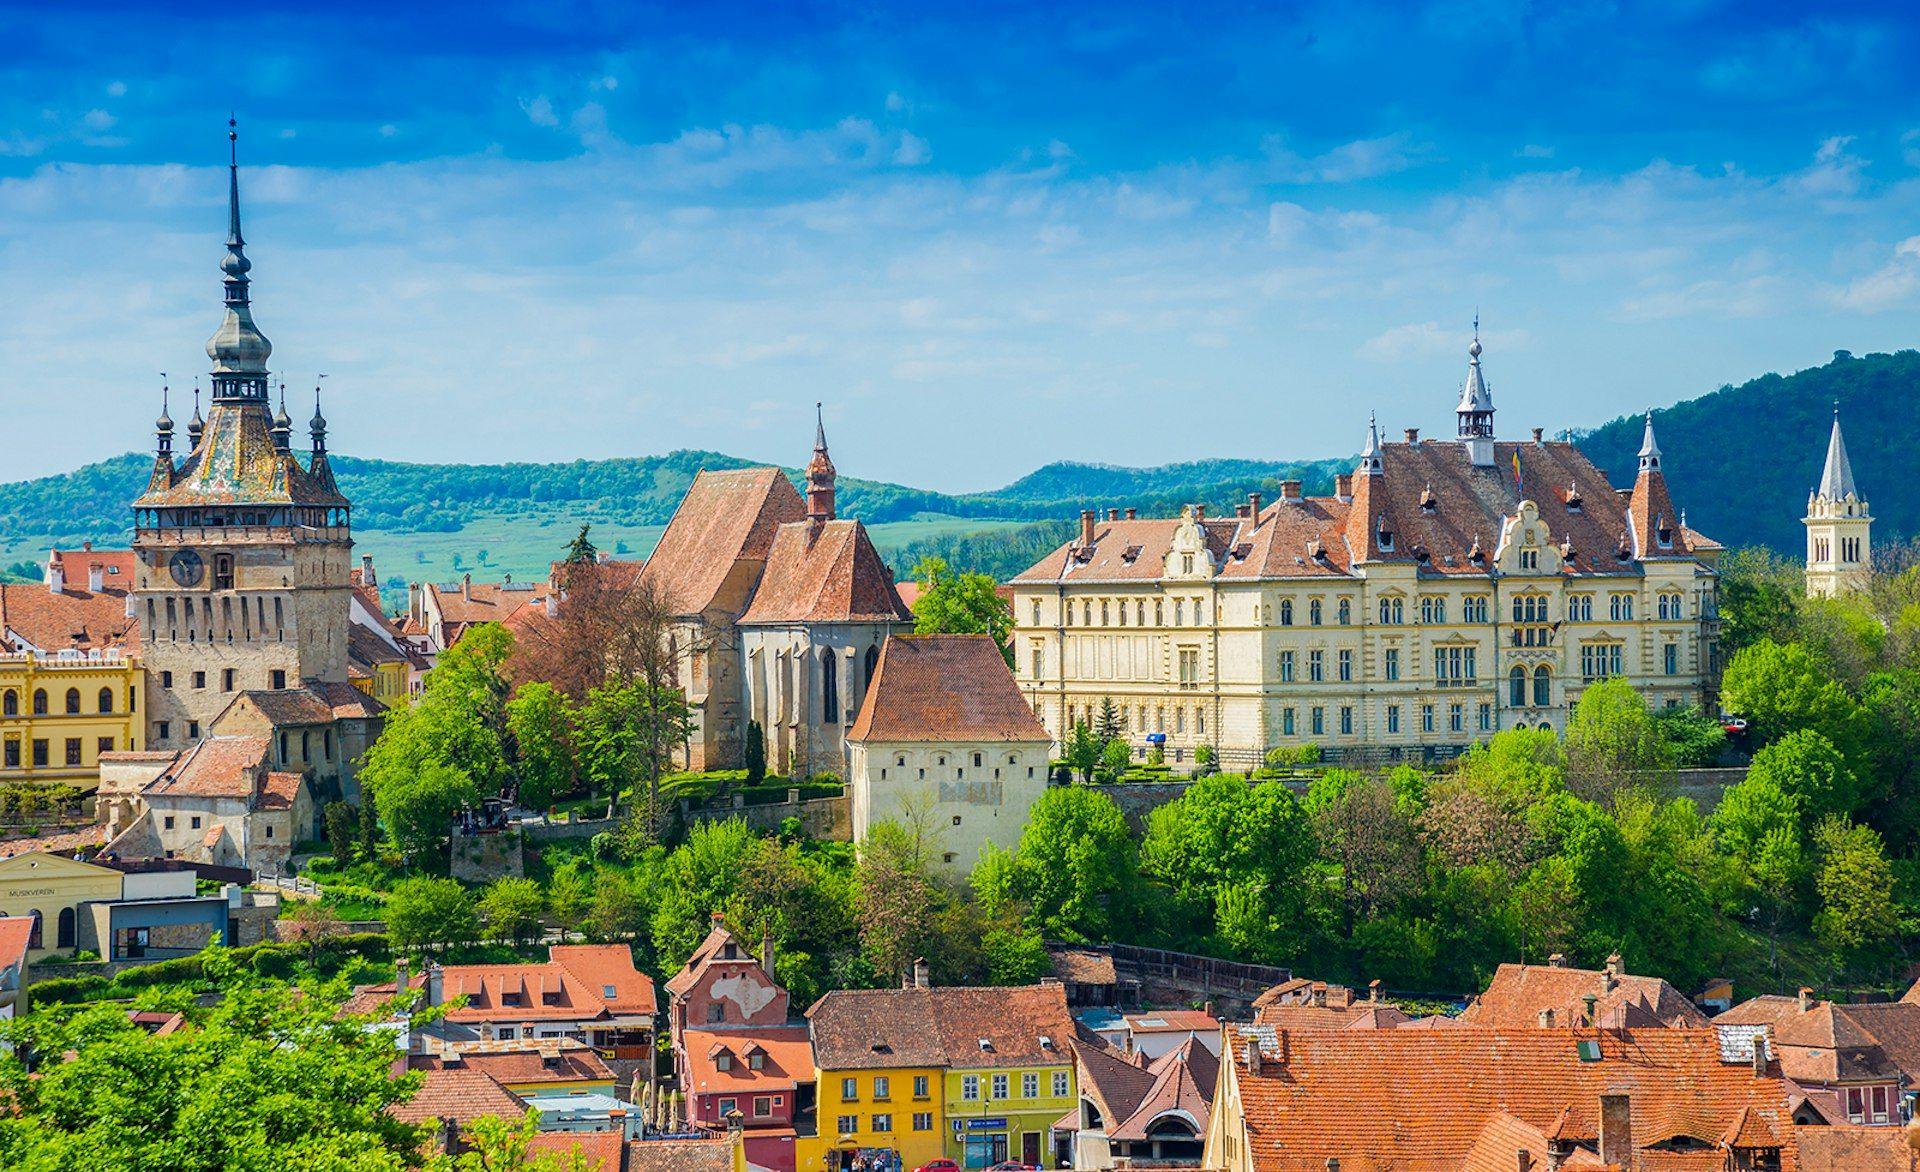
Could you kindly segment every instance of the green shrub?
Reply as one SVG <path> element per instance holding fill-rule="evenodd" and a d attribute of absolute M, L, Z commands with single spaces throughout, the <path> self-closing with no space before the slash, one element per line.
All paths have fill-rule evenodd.
<path fill-rule="evenodd" d="M 291 974 L 296 966 L 295 958 L 287 952 L 277 948 L 262 948 L 252 956 L 252 967 L 255 973 L 263 977 L 278 979 L 283 979 Z"/>
<path fill-rule="evenodd" d="M 73 1003 L 89 1000 L 102 994 L 111 983 L 105 978 L 97 975 L 70 977 L 56 977 L 31 984 L 27 994 L 30 1005 L 43 1005 L 59 1003 Z"/>

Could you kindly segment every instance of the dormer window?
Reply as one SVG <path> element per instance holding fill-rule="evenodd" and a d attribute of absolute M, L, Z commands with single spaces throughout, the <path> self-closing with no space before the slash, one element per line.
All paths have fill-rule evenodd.
<path fill-rule="evenodd" d="M 733 1064 L 733 1055 L 728 1051 L 723 1051 L 715 1056 L 715 1068 L 719 1071 L 731 1071 Z"/>
<path fill-rule="evenodd" d="M 1570 483 L 1566 491 L 1566 503 L 1570 513 L 1581 513 L 1583 508 L 1583 498 L 1576 484 Z"/>
<path fill-rule="evenodd" d="M 1437 510 L 1437 498 L 1430 484 L 1427 484 L 1424 489 L 1419 502 L 1422 512 L 1429 515 L 1434 514 Z"/>
<path fill-rule="evenodd" d="M 748 1064 L 749 1068 L 756 1071 L 764 1069 L 765 1063 L 765 1055 L 763 1051 L 756 1050 L 748 1055 Z"/>
<path fill-rule="evenodd" d="M 1661 548 L 1668 549 L 1673 548 L 1673 530 L 1664 517 L 1656 519 L 1656 540 Z"/>
<path fill-rule="evenodd" d="M 1136 544 L 1127 546 L 1124 550 L 1122 556 L 1123 562 L 1130 564 L 1137 560 L 1144 548 L 1141 545 Z"/>
<path fill-rule="evenodd" d="M 1394 547 L 1394 536 L 1392 531 L 1387 527 L 1384 516 L 1377 532 L 1377 545 L 1383 551 L 1391 551 Z"/>

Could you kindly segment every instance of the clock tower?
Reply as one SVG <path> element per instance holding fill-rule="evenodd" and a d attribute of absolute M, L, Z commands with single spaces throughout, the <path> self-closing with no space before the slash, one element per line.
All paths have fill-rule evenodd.
<path fill-rule="evenodd" d="M 267 362 L 273 347 L 252 320 L 235 156 L 230 162 L 223 322 L 206 346 L 212 365 L 210 406 L 202 421 L 197 400 L 188 430 L 190 450 L 175 462 L 172 423 L 164 409 L 158 422 L 155 460 L 146 491 L 134 503 L 137 576 L 131 604 L 142 627 L 142 653 L 148 677 L 147 745 L 157 749 L 183 747 L 207 733 L 214 719 L 242 692 L 277 691 L 346 680 L 351 556 L 348 501 L 337 490 L 326 454 L 324 421 L 316 397 L 311 456 L 304 466 L 291 449 L 291 424 L 282 401 L 277 414 L 269 403 Z M 237 137 L 230 122 L 230 153 Z"/>

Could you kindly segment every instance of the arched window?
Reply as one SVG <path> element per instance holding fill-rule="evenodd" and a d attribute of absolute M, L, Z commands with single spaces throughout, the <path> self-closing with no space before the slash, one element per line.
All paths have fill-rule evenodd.
<path fill-rule="evenodd" d="M 29 950 L 43 948 L 42 937 L 42 919 L 40 911 L 36 910 L 31 913 L 31 921 L 28 945 Z"/>
<path fill-rule="evenodd" d="M 8 689 L 0 699 L 0 713 L 9 716 L 19 715 L 19 700 L 18 693 Z"/>
<path fill-rule="evenodd" d="M 99 691 L 97 699 L 99 712 L 104 714 L 113 712 L 113 693 L 111 687 L 102 687 Z"/>
<path fill-rule="evenodd" d="M 1349 599 L 1341 598 L 1337 605 L 1337 622 L 1341 625 L 1349 625 L 1351 621 L 1351 605 Z"/>
<path fill-rule="evenodd" d="M 1516 665 L 1510 670 L 1509 685 L 1509 705 L 1516 708 L 1524 707 L 1526 703 L 1527 689 L 1527 672 L 1523 666 Z"/>
<path fill-rule="evenodd" d="M 830 724 L 839 722 L 839 705 L 837 667 L 837 658 L 831 649 L 825 649 L 821 655 L 821 675 L 823 699 L 822 706 L 823 721 Z"/>
<path fill-rule="evenodd" d="M 33 698 L 33 714 L 38 715 L 44 715 L 48 713 L 48 696 L 44 689 L 36 689 Z"/>
<path fill-rule="evenodd" d="M 64 703 L 66 714 L 79 714 L 81 710 L 81 694 L 78 688 L 70 688 L 65 692 Z"/>
<path fill-rule="evenodd" d="M 56 939 L 55 947 L 65 949 L 76 947 L 75 916 L 75 909 L 70 906 L 61 909 L 57 918 Z"/>
<path fill-rule="evenodd" d="M 862 693 L 872 685 L 877 666 L 880 653 L 877 646 L 869 646 L 864 656 Z"/>
<path fill-rule="evenodd" d="M 1283 598 L 1280 605 L 1280 626 L 1292 626 L 1294 611 L 1292 600 Z"/>
<path fill-rule="evenodd" d="M 1309 619 L 1309 625 L 1318 626 L 1322 624 L 1322 605 L 1320 600 L 1316 598 L 1310 600 L 1308 609 Z"/>
<path fill-rule="evenodd" d="M 1540 665 L 1535 670 L 1533 678 L 1533 697 L 1534 705 L 1538 707 L 1550 707 L 1551 683 L 1551 678 L 1548 666 Z"/>

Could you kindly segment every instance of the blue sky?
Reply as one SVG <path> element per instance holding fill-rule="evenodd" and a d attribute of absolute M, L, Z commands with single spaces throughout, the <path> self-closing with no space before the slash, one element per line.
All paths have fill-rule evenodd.
<path fill-rule="evenodd" d="M 488 9 L 383 4 L 0 7 L 0 416 L 13 425 L 0 479 L 40 474 L 148 444 L 161 371 L 190 388 L 217 320 L 226 113 L 237 111 L 256 313 L 292 388 L 327 372 L 336 451 L 408 460 L 554 460 L 702 448 L 802 463 L 820 398 L 842 473 L 958 490 L 993 487 L 1054 458 L 1145 464 L 1220 455 L 1279 458 L 1355 451 L 1370 409 L 1390 428 L 1447 429 L 1476 308 L 1503 432 L 1578 427 L 1830 355 L 1913 346 L 1920 303 L 1920 100 L 1920 22 L 1897 7 L 1683 3 L 977 6 L 532 4 Z"/>

